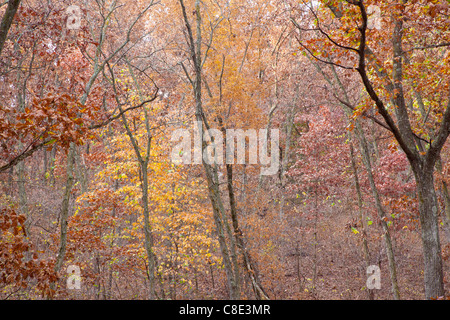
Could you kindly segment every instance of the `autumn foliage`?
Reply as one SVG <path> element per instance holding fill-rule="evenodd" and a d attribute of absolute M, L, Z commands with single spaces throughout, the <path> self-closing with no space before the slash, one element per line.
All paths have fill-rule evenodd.
<path fill-rule="evenodd" d="M 157 1 L 101 0 L 81 1 L 7 1 L 0 5 L 0 194 L 0 299 L 444 299 L 448 296 L 450 244 L 450 153 L 447 138 L 450 133 L 450 5 L 447 0 L 381 1 L 229 1 L 167 0 Z M 279 169 L 273 176 L 260 175 L 261 164 L 176 164 L 171 161 L 174 131 L 183 128 L 193 134 L 195 122 L 205 129 L 279 129 Z M 370 264 L 381 267 L 382 285 L 378 291 L 366 287 L 366 269 Z M 75 265 L 81 269 L 81 290 L 67 287 L 68 267 Z M 80 8 L 78 14 L 66 11 L 69 6 Z M 383 28 L 373 27 L 375 18 Z"/>

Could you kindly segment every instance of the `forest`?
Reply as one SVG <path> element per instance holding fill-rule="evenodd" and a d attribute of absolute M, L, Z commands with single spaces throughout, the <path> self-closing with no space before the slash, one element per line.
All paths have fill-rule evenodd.
<path fill-rule="evenodd" d="M 0 6 L 0 300 L 450 300 L 450 0 L 4 0 Z"/>

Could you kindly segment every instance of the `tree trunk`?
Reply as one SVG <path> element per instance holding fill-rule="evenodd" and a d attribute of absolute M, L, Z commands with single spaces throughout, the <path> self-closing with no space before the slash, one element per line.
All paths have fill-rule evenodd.
<path fill-rule="evenodd" d="M 419 205 L 421 229 L 422 229 L 422 235 L 424 266 L 425 295 L 427 299 L 444 296 L 443 267 L 438 225 L 438 209 L 437 200 L 434 187 L 434 180 L 432 168 L 429 173 L 424 170 L 419 171 L 416 167 L 413 167 L 416 179 L 417 190 Z"/>
<path fill-rule="evenodd" d="M 140 163 L 142 177 L 142 182 L 141 186 L 142 192 L 142 199 L 143 207 L 144 223 L 145 247 L 147 254 L 148 261 L 148 265 L 149 291 L 149 299 L 151 300 L 155 299 L 155 277 L 156 263 L 156 259 L 155 255 L 153 251 L 153 239 L 152 232 L 150 228 L 149 214 L 148 191 L 148 181 L 147 162 Z"/>
<path fill-rule="evenodd" d="M 445 181 L 442 181 L 442 191 L 444 198 L 444 208 L 445 212 L 444 217 L 445 233 L 447 238 L 447 242 L 450 243 L 450 196 L 447 184 Z"/>
<path fill-rule="evenodd" d="M 216 226 L 218 236 L 219 246 L 221 251 L 226 274 L 230 297 L 232 299 L 239 299 L 240 292 L 237 268 L 236 251 L 233 234 L 231 234 L 221 196 L 218 182 L 217 169 L 204 161 L 202 156 L 201 162 L 205 171 L 208 185 L 209 197 L 212 205 L 214 221 Z M 209 129 L 203 110 L 202 103 L 202 23 L 200 5 L 200 0 L 196 0 L 194 13 L 196 22 L 196 41 L 194 41 L 194 37 L 183 0 L 179 0 L 187 32 L 187 42 L 191 56 L 195 76 L 192 80 L 182 64 L 184 70 L 192 85 L 195 104 L 195 114 L 197 129 L 199 133 L 203 133 L 202 126 L 204 122 L 206 129 Z M 201 146 L 202 155 L 207 144 L 203 142 Z M 202 134 L 200 134 L 200 142 L 202 139 Z M 229 238 L 227 242 L 226 234 Z"/>
<path fill-rule="evenodd" d="M 20 5 L 21 1 L 22 0 L 9 0 L 8 3 L 6 10 L 2 18 L 2 20 L 0 26 L 0 55 L 1 55 L 6 39 L 14 17 Z"/>
<path fill-rule="evenodd" d="M 367 236 L 368 232 L 367 231 L 367 225 L 365 217 L 363 213 L 363 206 L 362 195 L 359 181 L 358 172 L 355 159 L 354 153 L 353 144 L 350 144 L 350 148 L 351 162 L 354 175 L 355 187 L 357 193 L 358 199 L 359 219 L 361 224 L 362 230 L 363 249 L 364 257 L 366 264 L 366 268 L 371 265 L 370 260 L 370 253 L 368 245 Z M 374 290 L 367 288 L 368 296 L 369 300 L 374 300 Z"/>
<path fill-rule="evenodd" d="M 260 300 L 268 300 L 269 298 L 262 286 L 260 282 L 258 274 L 256 271 L 249 252 L 246 248 L 242 232 L 239 227 L 238 223 L 237 214 L 236 202 L 235 200 L 232 179 L 233 172 L 231 163 L 226 165 L 227 173 L 227 184 L 229 195 L 231 213 L 234 235 L 235 236 L 237 245 L 240 250 L 243 257 L 244 265 L 249 276 L 251 280 L 253 290 L 257 299 Z M 240 278 L 236 277 L 239 282 L 240 284 Z"/>
<path fill-rule="evenodd" d="M 386 217 L 377 188 L 376 187 L 374 179 L 372 172 L 372 168 L 370 160 L 370 156 L 368 150 L 365 138 L 361 138 L 364 134 L 362 130 L 357 130 L 358 139 L 360 140 L 360 144 L 361 152 L 363 156 L 363 162 L 366 168 L 370 185 L 375 202 L 375 204 L 384 234 L 385 243 L 391 280 L 392 286 L 392 293 L 395 300 L 400 300 L 400 294 L 397 279 L 395 258 L 391 239 L 389 230 L 385 219 Z"/>
<path fill-rule="evenodd" d="M 233 272 L 232 262 L 236 256 L 235 253 L 232 257 L 232 249 L 228 246 L 225 233 L 225 228 L 223 218 L 225 210 L 220 195 L 220 191 L 217 184 L 213 180 L 213 175 L 212 168 L 203 161 L 208 184 L 209 196 L 212 206 L 213 212 L 213 216 L 217 232 L 219 244 L 225 269 L 229 291 L 230 299 L 239 299 L 240 295 L 240 290 L 238 290 L 238 280 L 236 279 L 235 270 Z"/>
<path fill-rule="evenodd" d="M 443 217 L 444 223 L 444 230 L 447 240 L 448 243 L 450 243 L 450 196 L 448 188 L 448 186 L 445 180 L 442 180 L 441 185 L 441 191 L 443 195 L 444 205 L 444 213 Z M 442 162 L 441 157 L 439 157 L 436 163 L 436 168 L 441 175 L 442 173 Z"/>
<path fill-rule="evenodd" d="M 56 144 L 54 144 L 51 150 L 50 156 L 49 167 L 49 173 L 50 185 L 53 186 L 55 185 L 55 179 L 54 168 L 55 170 L 56 152 L 57 148 Z"/>
<path fill-rule="evenodd" d="M 81 187 L 81 192 L 84 193 L 88 191 L 88 185 L 87 170 L 83 159 L 81 155 L 81 148 L 76 147 L 75 160 L 75 172 L 77 179 L 80 183 Z"/>
<path fill-rule="evenodd" d="M 67 239 L 67 229 L 68 223 L 69 207 L 70 195 L 73 185 L 74 178 L 73 177 L 74 156 L 75 148 L 75 144 L 71 142 L 69 149 L 67 157 L 67 163 L 66 172 L 67 176 L 62 205 L 60 215 L 60 242 L 59 249 L 54 269 L 56 273 L 59 273 L 62 267 L 66 251 Z M 52 289 L 55 290 L 56 285 L 54 282 L 52 285 Z"/>
<path fill-rule="evenodd" d="M 149 293 L 149 299 L 152 300 L 156 299 L 156 280 L 157 258 L 153 250 L 154 244 L 152 231 L 149 217 L 150 213 L 149 207 L 148 192 L 149 183 L 148 182 L 148 164 L 150 159 L 152 138 L 149 115 L 146 107 L 144 106 L 143 108 L 147 138 L 146 148 L 144 158 L 142 155 L 138 143 L 131 130 L 126 117 L 124 113 L 122 113 L 121 118 L 127 134 L 133 147 L 140 169 L 141 188 L 142 194 L 142 204 L 144 221 L 144 225 L 143 229 L 145 238 L 144 243 L 147 255 L 148 265 Z M 138 95 L 141 103 L 145 100 L 141 92 L 140 86 L 136 78 L 128 60 L 126 60 L 127 65 L 132 78 L 138 92 Z M 116 100 L 120 111 L 123 112 L 121 105 L 119 100 Z M 116 92 L 115 86 L 114 91 Z"/>
<path fill-rule="evenodd" d="M 286 140 L 285 147 L 280 174 L 281 195 L 279 211 L 279 218 L 281 221 L 284 220 L 284 216 L 285 194 L 286 194 L 285 190 L 286 186 L 286 177 L 284 176 L 288 168 L 290 153 L 291 140 L 294 123 L 295 111 L 295 106 L 298 95 L 298 86 L 296 89 L 296 96 L 293 102 L 293 106 L 292 106 L 289 114 L 286 120 Z"/>
<path fill-rule="evenodd" d="M 29 218 L 29 214 L 27 196 L 25 186 L 25 160 L 22 160 L 17 166 L 18 184 L 19 200 L 20 210 L 23 215 L 25 215 L 26 219 L 25 228 L 28 235 L 29 233 L 29 228 L 28 228 L 30 223 Z"/>

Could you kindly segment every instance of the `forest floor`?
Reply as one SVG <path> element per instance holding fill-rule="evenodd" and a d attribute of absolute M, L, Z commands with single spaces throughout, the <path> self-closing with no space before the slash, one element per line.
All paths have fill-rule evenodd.
<path fill-rule="evenodd" d="M 280 236 L 277 253 L 280 263 L 284 264 L 284 279 L 282 287 L 277 289 L 272 286 L 271 296 L 275 299 L 311 299 L 315 300 L 334 299 L 357 300 L 368 299 L 366 266 L 362 246 L 362 233 L 354 233 L 349 225 L 354 217 L 348 211 L 338 210 L 339 212 L 328 211 L 317 223 L 316 228 L 317 245 L 314 249 L 314 231 L 302 232 L 301 230 L 310 230 L 314 228 L 314 220 L 303 220 L 303 228 L 298 228 L 299 220 L 292 217 L 290 222 L 285 224 L 283 236 Z M 400 290 L 401 299 L 424 299 L 422 246 L 419 227 L 414 230 L 396 228 L 390 228 L 397 269 L 397 277 Z M 373 223 L 368 230 L 368 245 L 370 253 L 370 264 L 379 265 L 381 272 L 381 290 L 374 289 L 374 299 L 393 299 L 391 292 L 391 281 L 381 228 Z M 449 259 L 444 259 L 444 278 L 448 288 L 450 276 Z M 450 246 L 443 236 L 441 245 L 446 249 Z M 355 230 L 361 230 L 358 224 Z M 294 236 L 295 232 L 300 235 Z"/>

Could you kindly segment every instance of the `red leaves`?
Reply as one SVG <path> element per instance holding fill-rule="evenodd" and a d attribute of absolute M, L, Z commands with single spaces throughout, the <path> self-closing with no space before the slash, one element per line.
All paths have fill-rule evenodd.
<path fill-rule="evenodd" d="M 320 107 L 317 114 L 303 115 L 301 120 L 296 121 L 307 121 L 308 132 L 303 133 L 297 142 L 299 146 L 299 157 L 296 163 L 289 169 L 288 175 L 297 177 L 295 178 L 296 185 L 291 185 L 290 189 L 296 189 L 301 188 L 302 191 L 311 188 L 326 195 L 340 193 L 346 183 L 344 173 L 346 164 L 349 162 L 347 148 L 345 141 L 347 137 L 345 133 L 344 116 L 340 110 L 332 110 L 326 107 Z"/>
<path fill-rule="evenodd" d="M 17 214 L 12 208 L 3 208 L 0 212 L 0 286 L 3 287 L 10 285 L 27 289 L 29 278 L 35 278 L 37 281 L 37 290 L 47 295 L 51 295 L 50 287 L 50 283 L 56 280 L 56 276 L 53 271 L 53 260 L 46 261 L 38 260 L 38 256 L 36 252 L 31 251 L 32 246 L 25 233 L 25 216 Z M 25 261 L 26 254 L 31 254 L 33 260 Z"/>

